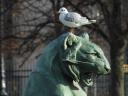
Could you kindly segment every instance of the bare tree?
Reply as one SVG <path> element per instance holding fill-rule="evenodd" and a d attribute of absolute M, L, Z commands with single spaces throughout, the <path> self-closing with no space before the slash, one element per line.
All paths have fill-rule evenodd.
<path fill-rule="evenodd" d="M 98 34 L 110 45 L 110 49 L 112 68 L 112 96 L 124 96 L 124 76 L 122 68 L 122 66 L 124 63 L 125 52 L 128 45 L 128 18 L 127 20 L 128 13 L 126 14 L 127 11 L 125 11 L 127 6 L 126 6 L 123 0 L 71 0 L 20 0 L 15 0 L 17 1 L 13 2 L 12 6 L 7 8 L 6 12 L 10 12 L 12 19 L 12 25 L 6 27 L 8 28 L 6 29 L 13 28 L 11 33 L 2 38 L 7 42 L 6 45 L 9 46 L 9 49 L 12 48 L 11 50 L 18 53 L 18 54 L 22 55 L 27 52 L 28 53 L 29 53 L 26 57 L 23 62 L 24 63 L 35 49 L 41 43 L 43 43 L 52 39 L 61 34 L 65 28 L 60 22 L 59 24 L 57 11 L 58 11 L 60 7 L 64 6 L 73 11 L 75 11 L 88 18 L 89 19 L 96 19 L 98 23 L 87 26 L 85 26 L 81 27 L 81 30 L 85 28 L 87 28 L 92 31 L 93 31 Z M 124 1 L 128 2 L 127 0 Z M 7 43 L 10 42 L 12 43 Z"/>
<path fill-rule="evenodd" d="M 104 16 L 104 19 L 106 23 L 106 25 L 108 29 L 110 44 L 111 48 L 111 52 L 109 53 L 111 53 L 112 69 L 112 96 L 124 96 L 124 74 L 122 69 L 122 65 L 126 62 L 124 62 L 125 56 L 125 52 L 127 47 L 128 41 L 128 22 L 126 17 L 122 16 L 123 12 L 123 9 L 122 11 L 121 6 L 125 7 L 127 6 L 123 6 L 122 1 L 120 0 L 112 0 L 108 2 L 109 1 L 105 1 L 97 0 L 97 1 L 99 4 L 101 8 L 101 10 Z M 124 18 L 126 19 L 123 19 Z"/>

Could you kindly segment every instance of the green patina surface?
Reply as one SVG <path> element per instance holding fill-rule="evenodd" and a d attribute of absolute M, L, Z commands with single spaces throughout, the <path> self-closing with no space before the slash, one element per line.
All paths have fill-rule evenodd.
<path fill-rule="evenodd" d="M 88 86 L 90 86 L 93 84 L 92 75 L 94 74 L 98 75 L 102 75 L 106 74 L 110 72 L 110 67 L 109 63 L 100 47 L 93 43 L 89 40 L 88 34 L 85 34 L 81 36 L 77 36 L 73 34 L 68 32 L 60 36 L 56 39 L 49 43 L 43 51 L 42 54 L 37 61 L 37 64 L 33 71 L 30 75 L 26 88 L 25 88 L 23 96 L 87 96 L 86 91 Z"/>

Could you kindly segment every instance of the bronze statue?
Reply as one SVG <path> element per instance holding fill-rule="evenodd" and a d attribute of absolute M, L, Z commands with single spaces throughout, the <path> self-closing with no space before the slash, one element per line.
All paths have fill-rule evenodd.
<path fill-rule="evenodd" d="M 68 33 L 63 34 L 46 46 L 38 60 L 35 68 L 30 75 L 27 85 L 24 92 L 23 96 L 87 96 L 86 91 L 87 87 L 92 85 L 93 83 L 92 76 L 93 74 L 97 75 L 101 75 L 106 74 L 110 72 L 110 66 L 108 61 L 104 55 L 104 54 L 101 48 L 95 44 L 90 41 L 89 38 L 88 34 L 85 34 L 81 36 L 77 36 L 73 34 L 68 32 Z"/>

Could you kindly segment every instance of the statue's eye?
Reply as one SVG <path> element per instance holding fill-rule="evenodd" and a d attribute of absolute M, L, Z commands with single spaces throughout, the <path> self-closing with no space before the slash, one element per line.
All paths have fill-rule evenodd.
<path fill-rule="evenodd" d="M 94 53 L 89 53 L 92 55 L 96 56 L 98 54 Z"/>
<path fill-rule="evenodd" d="M 93 55 L 99 58 L 101 58 L 100 54 L 96 53 L 90 53 Z"/>

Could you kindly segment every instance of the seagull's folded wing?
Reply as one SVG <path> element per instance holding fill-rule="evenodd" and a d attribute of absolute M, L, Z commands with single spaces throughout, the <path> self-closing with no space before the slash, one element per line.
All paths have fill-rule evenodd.
<path fill-rule="evenodd" d="M 77 13 L 73 12 L 69 12 L 66 17 L 69 18 L 71 18 L 72 19 L 74 23 L 79 23 L 80 21 L 81 15 Z"/>

